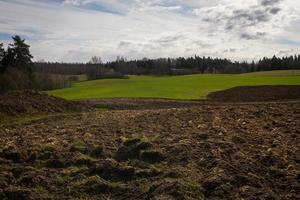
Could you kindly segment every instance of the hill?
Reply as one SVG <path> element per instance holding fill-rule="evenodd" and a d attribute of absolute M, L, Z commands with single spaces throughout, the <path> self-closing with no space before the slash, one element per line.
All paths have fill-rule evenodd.
<path fill-rule="evenodd" d="M 233 87 L 242 86 L 273 85 L 300 85 L 300 81 L 299 76 L 292 74 L 295 72 L 281 71 L 282 74 L 276 71 L 272 72 L 266 72 L 252 73 L 240 75 L 230 75 L 218 74 L 214 75 L 208 74 L 201 75 L 171 76 L 163 76 L 159 77 L 151 76 L 130 76 L 129 79 L 103 79 L 91 81 L 86 81 L 74 84 L 74 87 L 50 91 L 48 93 L 55 96 L 67 99 L 80 99 L 103 98 L 119 98 L 123 97 L 128 98 L 156 98 L 179 99 L 205 99 L 208 94 L 212 92 L 228 89 Z M 296 74 L 300 73 L 297 70 Z"/>

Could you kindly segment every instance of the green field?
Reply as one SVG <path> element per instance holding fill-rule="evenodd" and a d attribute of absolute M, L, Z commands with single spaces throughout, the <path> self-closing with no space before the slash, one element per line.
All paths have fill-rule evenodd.
<path fill-rule="evenodd" d="M 128 79 L 106 79 L 91 81 L 85 81 L 74 84 L 74 87 L 50 91 L 49 94 L 67 99 L 107 98 L 125 97 L 138 98 L 158 98 L 181 99 L 205 99 L 208 93 L 215 91 L 223 90 L 237 86 L 273 85 L 300 85 L 300 70 L 294 70 L 290 71 L 284 71 L 260 72 L 238 75 L 198 75 L 176 76 L 152 77 L 154 76 L 132 76 Z"/>

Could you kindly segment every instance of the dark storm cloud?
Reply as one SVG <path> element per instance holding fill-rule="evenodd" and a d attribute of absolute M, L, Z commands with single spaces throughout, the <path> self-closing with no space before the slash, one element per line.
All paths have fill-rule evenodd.
<path fill-rule="evenodd" d="M 214 46 L 214 44 L 210 44 L 203 41 L 190 41 L 196 44 L 198 46 L 202 48 L 210 48 Z"/>
<path fill-rule="evenodd" d="M 275 8 L 271 8 L 269 11 L 270 13 L 275 15 L 276 14 L 282 9 L 276 7 Z"/>
<path fill-rule="evenodd" d="M 262 22 L 266 22 L 270 20 L 270 13 L 265 12 L 265 10 L 249 10 L 251 11 L 245 10 L 235 10 L 234 12 L 233 10 L 233 15 L 228 18 L 227 17 L 227 22 L 225 28 L 228 30 L 230 30 L 237 26 L 240 27 L 254 26 Z"/>
<path fill-rule="evenodd" d="M 129 42 L 124 41 L 120 41 L 118 47 L 121 48 L 125 48 L 131 45 L 131 43 Z"/>
<path fill-rule="evenodd" d="M 280 2 L 282 0 L 262 0 L 261 3 L 262 6 L 271 6 L 276 4 Z"/>
<path fill-rule="evenodd" d="M 259 39 L 267 35 L 265 34 L 267 33 L 261 32 L 256 32 L 255 34 L 249 33 L 241 33 L 240 36 L 241 39 L 252 40 Z"/>
<path fill-rule="evenodd" d="M 239 30 L 243 29 L 247 27 L 254 27 L 267 22 L 271 21 L 273 16 L 277 15 L 281 10 L 279 3 L 283 0 L 262 0 L 256 5 L 249 6 L 248 8 L 235 8 L 228 6 L 221 5 L 217 6 L 212 9 L 210 9 L 198 12 L 197 14 L 203 16 L 203 21 L 216 24 L 224 24 L 224 28 L 228 31 L 235 30 Z M 246 35 L 245 38 L 249 38 Z"/>
<path fill-rule="evenodd" d="M 159 38 L 156 42 L 160 44 L 172 43 L 179 40 L 183 38 L 183 36 L 181 35 L 170 35 L 172 36 L 167 36 Z"/>

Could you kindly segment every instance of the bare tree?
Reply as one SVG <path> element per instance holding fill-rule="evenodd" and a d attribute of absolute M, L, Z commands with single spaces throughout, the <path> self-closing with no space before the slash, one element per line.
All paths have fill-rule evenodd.
<path fill-rule="evenodd" d="M 91 64 L 102 64 L 102 60 L 101 57 L 97 56 L 93 56 L 88 63 Z"/>

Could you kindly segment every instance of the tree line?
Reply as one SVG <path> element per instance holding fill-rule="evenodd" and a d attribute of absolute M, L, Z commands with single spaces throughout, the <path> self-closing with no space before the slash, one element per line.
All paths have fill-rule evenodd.
<path fill-rule="evenodd" d="M 85 74 L 89 75 L 90 79 L 116 77 L 121 77 L 125 75 L 172 75 L 195 74 L 202 74 L 207 73 L 220 74 L 224 73 L 229 74 L 234 74 L 260 71 L 277 70 L 300 69 L 300 55 L 293 55 L 295 56 L 283 57 L 280 58 L 275 56 L 271 58 L 264 57 L 256 62 L 244 62 L 232 61 L 228 59 L 195 56 L 186 58 L 182 57 L 176 58 L 165 58 L 151 59 L 145 58 L 137 60 L 126 60 L 125 58 L 119 57 L 114 61 L 105 63 L 101 62 L 75 63 L 52 63 L 40 62 L 34 64 L 37 71 L 49 73 L 62 74 Z"/>

